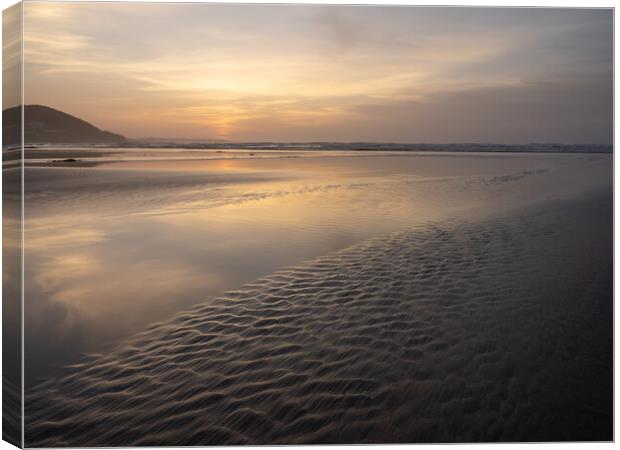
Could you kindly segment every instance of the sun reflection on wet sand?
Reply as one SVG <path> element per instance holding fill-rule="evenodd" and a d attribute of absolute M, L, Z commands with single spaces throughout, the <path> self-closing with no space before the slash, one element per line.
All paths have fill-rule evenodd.
<path fill-rule="evenodd" d="M 361 241 L 441 218 L 492 213 L 495 209 L 531 202 L 532 192 L 544 192 L 550 196 L 581 189 L 580 178 L 592 184 L 592 175 L 608 171 L 607 156 L 599 161 L 582 161 L 577 156 L 525 155 L 518 158 L 471 156 L 408 157 L 369 156 L 292 159 L 259 159 L 167 162 L 168 170 L 161 170 L 158 162 L 104 164 L 96 168 L 28 168 L 26 174 L 30 188 L 27 194 L 26 259 L 28 268 L 25 282 L 29 300 L 26 306 L 28 359 L 25 378 L 30 385 L 78 358 L 81 353 L 101 351 L 120 339 L 220 293 L 285 267 L 353 245 Z"/>

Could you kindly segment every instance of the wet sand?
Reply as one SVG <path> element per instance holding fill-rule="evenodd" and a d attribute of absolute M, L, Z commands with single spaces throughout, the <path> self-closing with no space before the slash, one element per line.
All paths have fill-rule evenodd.
<path fill-rule="evenodd" d="M 596 189 L 482 216 L 462 216 L 431 220 L 288 267 L 212 299 L 124 341 L 112 351 L 87 357 L 64 374 L 26 391 L 26 446 L 68 446 L 358 443 L 612 440 L 612 198 L 610 189 Z"/>
<path fill-rule="evenodd" d="M 248 157 L 233 159 L 188 160 L 135 159 L 135 151 L 124 152 L 120 161 L 97 161 L 97 167 L 25 167 L 26 201 L 25 256 L 28 266 L 24 281 L 28 299 L 25 306 L 25 387 L 62 375 L 62 367 L 76 362 L 86 353 L 111 351 L 120 342 L 153 323 L 169 319 L 173 315 L 271 273 L 388 234 L 448 219 L 481 220 L 495 214 L 506 214 L 542 202 L 570 198 L 595 189 L 611 189 L 610 155 L 506 154 L 413 154 L 405 156 L 357 155 L 341 152 L 297 158 Z M 19 245 L 8 247 L 7 259 L 19 257 Z M 6 170 L 4 179 L 9 180 L 19 171 Z M 64 157 L 59 149 L 55 158 Z"/>

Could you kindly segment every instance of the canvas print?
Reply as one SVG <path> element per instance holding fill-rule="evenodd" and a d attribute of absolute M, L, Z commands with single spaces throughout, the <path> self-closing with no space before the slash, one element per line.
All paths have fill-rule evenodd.
<path fill-rule="evenodd" d="M 3 12 L 3 378 L 3 439 L 19 447 L 87 447 L 599 441 L 613 441 L 613 9 L 600 8 L 507 8 L 358 5 L 24 1 Z"/>

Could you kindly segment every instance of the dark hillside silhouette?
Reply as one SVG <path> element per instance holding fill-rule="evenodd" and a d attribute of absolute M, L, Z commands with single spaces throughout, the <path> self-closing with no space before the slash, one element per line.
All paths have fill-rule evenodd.
<path fill-rule="evenodd" d="M 24 109 L 24 131 L 25 135 L 24 139 L 26 144 L 48 143 L 117 143 L 126 141 L 125 137 L 121 135 L 102 130 L 83 120 L 52 108 L 40 105 L 26 105 Z M 3 110 L 3 141 L 5 146 L 19 144 L 20 138 L 20 129 L 21 111 L 19 106 Z"/>

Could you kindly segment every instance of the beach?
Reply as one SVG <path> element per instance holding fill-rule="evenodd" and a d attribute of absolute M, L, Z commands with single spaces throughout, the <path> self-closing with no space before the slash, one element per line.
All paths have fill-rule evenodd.
<path fill-rule="evenodd" d="M 611 155 L 511 154 L 339 154 L 259 158 L 241 153 L 212 153 L 198 160 L 184 156 L 173 162 L 141 158 L 109 159 L 74 168 L 41 161 L 26 169 L 26 262 L 32 269 L 25 288 L 38 299 L 26 308 L 26 446 L 184 445 L 612 440 L 612 196 Z M 46 326 L 37 327 L 37 317 L 46 317 Z"/>
<path fill-rule="evenodd" d="M 265 445 L 451 444 L 537 442 L 614 442 L 614 5 L 570 8 L 426 6 L 375 4 L 112 3 L 86 0 L 78 2 L 20 2 L 3 12 L 3 439 L 19 448 Z"/>

